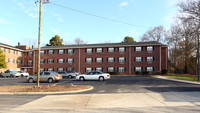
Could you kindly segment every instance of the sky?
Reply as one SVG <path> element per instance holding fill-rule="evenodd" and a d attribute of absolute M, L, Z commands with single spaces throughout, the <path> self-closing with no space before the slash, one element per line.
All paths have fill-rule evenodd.
<path fill-rule="evenodd" d="M 179 0 L 51 0 L 50 3 L 44 4 L 42 6 L 42 16 L 41 39 L 41 47 L 48 43 L 53 36 L 58 35 L 64 40 L 64 44 L 72 44 L 76 38 L 80 38 L 89 44 L 96 43 L 103 43 L 107 42 L 114 43 L 123 41 L 124 37 L 129 36 L 133 37 L 136 41 L 140 41 L 140 37 L 148 30 L 151 28 L 161 25 L 168 29 L 174 21 L 177 13 L 177 7 L 176 5 Z M 0 5 L 0 42 L 11 45 L 16 46 L 19 41 L 22 44 L 26 44 L 30 45 L 32 44 L 37 45 L 38 41 L 39 14 L 39 3 L 34 3 L 38 0 L 3 0 Z M 88 13 L 88 14 L 81 13 L 76 11 L 67 9 L 67 8 L 71 8 L 80 11 Z M 98 16 L 103 17 L 108 19 L 99 18 Z M 96 16 L 87 15 L 89 14 L 95 15 Z M 57 6 L 59 5 L 64 6 L 64 7 Z M 120 21 L 122 22 L 115 22 Z M 122 24 L 127 23 L 129 24 Z"/>

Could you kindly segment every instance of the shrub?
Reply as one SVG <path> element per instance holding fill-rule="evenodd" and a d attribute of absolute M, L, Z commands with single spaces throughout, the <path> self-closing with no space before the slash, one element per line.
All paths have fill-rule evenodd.
<path fill-rule="evenodd" d="M 140 74 L 140 71 L 136 71 L 135 74 L 138 75 Z"/>
<path fill-rule="evenodd" d="M 143 71 L 142 74 L 144 75 L 148 75 L 150 73 L 147 71 Z"/>
<path fill-rule="evenodd" d="M 107 72 L 111 75 L 118 75 L 118 73 L 116 72 Z"/>
<path fill-rule="evenodd" d="M 162 72 L 162 74 L 167 74 L 168 72 L 168 70 L 167 69 L 163 69 Z"/>

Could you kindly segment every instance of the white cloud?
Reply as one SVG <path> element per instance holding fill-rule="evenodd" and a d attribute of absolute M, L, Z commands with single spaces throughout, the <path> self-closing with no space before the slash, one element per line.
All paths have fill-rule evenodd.
<path fill-rule="evenodd" d="M 38 7 L 35 6 L 29 7 L 27 5 L 28 4 L 27 1 L 23 1 L 23 2 L 16 0 L 14 0 L 14 1 L 21 10 L 22 10 L 27 14 L 29 14 L 27 15 L 33 18 L 36 18 L 38 13 Z M 26 5 L 24 5 L 25 3 Z M 25 7 L 26 6 L 28 7 Z"/>
<path fill-rule="evenodd" d="M 0 42 L 3 42 L 4 44 L 13 45 L 13 42 L 7 38 L 3 37 L 0 36 Z"/>
<path fill-rule="evenodd" d="M 121 2 L 119 6 L 121 7 L 126 6 L 130 3 L 126 2 Z"/>
<path fill-rule="evenodd" d="M 60 15 L 56 14 L 53 15 L 56 17 L 58 22 L 63 22 L 64 21 L 62 17 Z"/>
<path fill-rule="evenodd" d="M 9 24 L 7 23 L 9 22 L 4 19 L 0 18 L 0 23 L 3 24 Z"/>
<path fill-rule="evenodd" d="M 49 27 L 50 29 L 53 33 L 53 34 L 57 34 L 60 33 L 58 30 L 52 27 Z"/>

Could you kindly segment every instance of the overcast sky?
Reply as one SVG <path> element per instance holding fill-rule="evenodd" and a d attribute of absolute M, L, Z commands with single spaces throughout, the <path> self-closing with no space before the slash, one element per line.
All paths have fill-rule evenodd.
<path fill-rule="evenodd" d="M 178 0 L 51 0 L 51 3 L 47 4 L 43 4 L 42 19 L 42 27 L 41 44 L 43 45 L 47 44 L 52 37 L 58 34 L 65 42 L 69 43 L 73 42 L 75 38 L 80 38 L 85 41 L 89 43 L 119 42 L 121 42 L 125 36 L 129 36 L 134 37 L 135 41 L 139 41 L 140 36 L 144 34 L 149 28 L 161 25 L 168 29 L 173 22 L 177 9 L 176 5 Z M 23 44 L 31 42 L 37 42 L 38 37 L 39 7 L 34 2 L 38 0 L 5 0 L 1 1 L 0 8 L 0 42 L 13 45 L 13 46 L 17 45 L 17 42 L 21 42 Z M 91 14 L 114 20 L 112 21 L 85 14 L 71 10 L 65 8 L 71 8 Z M 119 22 L 115 22 L 115 20 L 124 22 L 130 24 L 124 24 Z M 53 4 L 61 5 L 65 7 L 62 7 Z"/>

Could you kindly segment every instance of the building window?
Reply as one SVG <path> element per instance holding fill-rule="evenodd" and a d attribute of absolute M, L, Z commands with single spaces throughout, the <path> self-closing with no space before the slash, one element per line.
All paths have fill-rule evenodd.
<path fill-rule="evenodd" d="M 1 48 L 2 51 L 5 52 L 5 48 Z"/>
<path fill-rule="evenodd" d="M 152 46 L 148 46 L 147 49 L 147 51 L 153 51 L 153 47 Z"/>
<path fill-rule="evenodd" d="M 44 72 L 44 68 L 40 68 L 40 72 Z"/>
<path fill-rule="evenodd" d="M 73 59 L 68 59 L 68 63 L 73 63 Z"/>
<path fill-rule="evenodd" d="M 72 49 L 68 49 L 68 54 L 70 54 L 74 53 L 74 50 Z"/>
<path fill-rule="evenodd" d="M 135 47 L 135 50 L 138 51 L 142 51 L 142 47 Z"/>
<path fill-rule="evenodd" d="M 42 58 L 40 61 L 41 64 L 44 64 L 45 62 L 44 58 L 43 60 Z"/>
<path fill-rule="evenodd" d="M 8 63 L 15 63 L 15 60 L 13 59 L 8 59 Z"/>
<path fill-rule="evenodd" d="M 145 59 L 149 62 L 152 62 L 153 61 L 153 57 L 147 57 L 147 59 Z"/>
<path fill-rule="evenodd" d="M 28 60 L 28 65 L 32 65 L 32 60 Z"/>
<path fill-rule="evenodd" d="M 124 52 L 125 50 L 125 48 L 123 47 L 119 47 L 119 52 Z"/>
<path fill-rule="evenodd" d="M 123 67 L 119 67 L 118 71 L 119 69 L 119 72 L 125 72 L 125 68 Z"/>
<path fill-rule="evenodd" d="M 54 63 L 54 59 L 49 59 L 48 61 L 49 65 L 50 63 Z"/>
<path fill-rule="evenodd" d="M 86 49 L 86 53 L 92 53 L 92 48 L 88 48 L 90 49 Z"/>
<path fill-rule="evenodd" d="M 102 62 L 102 58 L 96 58 L 96 62 Z"/>
<path fill-rule="evenodd" d="M 58 63 L 64 63 L 64 59 L 58 59 Z"/>
<path fill-rule="evenodd" d="M 18 65 L 21 64 L 21 60 L 17 60 L 17 63 Z"/>
<path fill-rule="evenodd" d="M 153 71 L 153 67 L 147 67 L 147 71 L 149 72 Z"/>
<path fill-rule="evenodd" d="M 60 72 L 64 71 L 64 68 L 58 68 L 58 72 Z"/>
<path fill-rule="evenodd" d="M 92 68 L 86 68 L 86 72 L 91 72 L 92 70 Z"/>
<path fill-rule="evenodd" d="M 97 48 L 96 51 L 98 53 L 102 52 L 102 48 Z"/>
<path fill-rule="evenodd" d="M 119 57 L 119 62 L 121 63 L 125 62 L 125 58 L 123 57 Z"/>
<path fill-rule="evenodd" d="M 92 61 L 92 58 L 86 58 L 86 62 L 89 63 L 93 62 Z"/>
<path fill-rule="evenodd" d="M 142 68 L 140 67 L 135 67 L 135 71 L 141 72 L 142 70 Z"/>
<path fill-rule="evenodd" d="M 17 53 L 20 57 L 22 54 L 22 52 L 18 51 Z"/>
<path fill-rule="evenodd" d="M 64 50 L 59 50 L 59 54 L 64 54 Z"/>
<path fill-rule="evenodd" d="M 137 62 L 141 62 L 142 61 L 142 57 L 135 57 L 135 61 Z"/>
<path fill-rule="evenodd" d="M 10 49 L 9 52 L 9 53 L 14 54 L 15 54 L 15 51 Z"/>
<path fill-rule="evenodd" d="M 114 48 L 108 48 L 108 52 L 114 52 Z"/>
<path fill-rule="evenodd" d="M 53 54 L 54 52 L 54 50 L 48 50 L 48 54 Z"/>
<path fill-rule="evenodd" d="M 75 70 L 72 68 L 67 68 L 67 72 L 73 72 Z"/>
<path fill-rule="evenodd" d="M 28 52 L 28 56 L 32 56 L 33 54 L 33 52 Z"/>
<path fill-rule="evenodd" d="M 96 71 L 100 72 L 98 71 L 102 72 L 102 70 L 103 72 L 102 67 L 98 67 L 97 66 Z"/>
<path fill-rule="evenodd" d="M 40 51 L 41 56 L 42 55 L 45 54 L 45 53 L 44 49 L 43 51 Z"/>
<path fill-rule="evenodd" d="M 108 72 L 114 72 L 114 67 L 108 67 Z"/>
<path fill-rule="evenodd" d="M 108 62 L 114 62 L 114 58 L 112 57 L 110 58 L 108 58 Z"/>
<path fill-rule="evenodd" d="M 48 68 L 48 71 L 53 71 L 53 68 Z"/>

